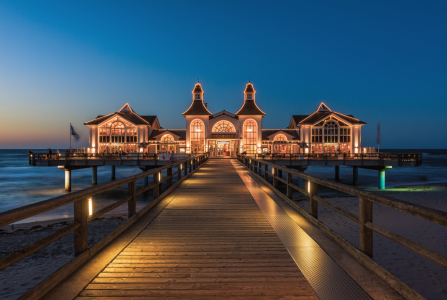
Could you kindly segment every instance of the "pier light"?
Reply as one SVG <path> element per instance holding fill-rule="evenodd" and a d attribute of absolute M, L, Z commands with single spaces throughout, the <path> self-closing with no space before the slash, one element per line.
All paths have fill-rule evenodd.
<path fill-rule="evenodd" d="M 308 193 L 310 193 L 310 185 L 311 187 L 310 181 L 308 181 Z"/>
<path fill-rule="evenodd" d="M 161 181 L 161 172 L 159 172 L 158 175 L 158 181 Z"/>
<path fill-rule="evenodd" d="M 274 175 L 275 169 L 276 168 L 272 168 L 272 175 Z"/>
<path fill-rule="evenodd" d="M 180 166 L 180 170 L 182 170 L 182 164 L 178 165 Z"/>
<path fill-rule="evenodd" d="M 93 213 L 93 208 L 92 197 L 89 197 L 88 200 L 88 213 L 89 217 L 91 217 Z"/>

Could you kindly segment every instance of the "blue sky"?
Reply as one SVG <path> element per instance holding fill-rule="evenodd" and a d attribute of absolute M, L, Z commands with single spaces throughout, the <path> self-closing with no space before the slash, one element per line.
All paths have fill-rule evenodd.
<path fill-rule="evenodd" d="M 236 112 L 243 103 L 243 89 L 249 77 L 255 86 L 258 106 L 266 113 L 264 128 L 286 128 L 292 114 L 310 114 L 323 101 L 335 111 L 353 115 L 369 124 L 363 127 L 362 146 L 375 146 L 377 122 L 381 122 L 381 148 L 447 148 L 447 128 L 443 120 L 447 106 L 447 1 L 437 1 L 165 1 L 0 1 L 0 102 L 3 113 L 0 119 L 0 148 L 64 148 L 68 146 L 70 121 L 78 130 L 83 138 L 74 146 L 87 146 L 88 132 L 83 123 L 99 115 L 114 112 L 128 101 L 138 114 L 158 116 L 164 128 L 185 128 L 185 120 L 180 114 L 189 107 L 194 84 L 200 77 L 209 109 L 214 113 L 224 110 Z"/>

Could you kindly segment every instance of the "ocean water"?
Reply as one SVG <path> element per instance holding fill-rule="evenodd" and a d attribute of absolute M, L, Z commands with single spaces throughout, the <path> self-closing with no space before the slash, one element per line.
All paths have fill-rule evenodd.
<path fill-rule="evenodd" d="M 64 185 L 64 172 L 56 167 L 35 167 L 29 166 L 28 155 L 28 150 L 22 149 L 18 150 L 0 150 L 0 212 L 6 211 L 65 194 Z M 406 153 L 423 153 L 423 165 L 416 168 L 394 168 L 386 172 L 386 188 L 408 185 L 447 182 L 447 150 L 403 150 L 395 149 L 393 150 L 383 150 L 383 152 Z M 99 209 L 114 201 L 122 198 L 127 192 L 127 187 L 124 186 L 113 191 L 100 194 L 93 197 L 95 208 Z M 90 169 L 72 170 L 72 191 L 91 187 L 92 174 Z M 376 190 L 379 180 L 378 171 L 359 169 L 359 187 L 370 190 Z M 23 221 L 24 222 L 72 217 L 72 204 L 60 208 Z M 328 167 L 309 167 L 306 173 L 329 179 L 334 179 L 334 168 Z M 142 173 L 140 169 L 136 167 L 116 167 L 116 179 Z M 98 167 L 98 183 L 105 183 L 110 181 L 111 171 L 111 166 Z M 340 171 L 340 182 L 350 184 L 352 183 L 352 168 L 341 166 Z M 137 205 L 141 206 L 150 199 L 139 197 Z M 113 212 L 126 212 L 125 207 Z M 45 150 L 34 149 L 33 152 L 45 152 Z M 142 185 L 142 181 L 136 184 Z"/>

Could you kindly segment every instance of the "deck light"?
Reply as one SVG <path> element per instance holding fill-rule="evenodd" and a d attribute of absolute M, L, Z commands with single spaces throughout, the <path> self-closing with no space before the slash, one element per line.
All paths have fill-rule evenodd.
<path fill-rule="evenodd" d="M 159 171 L 158 175 L 158 179 L 160 182 L 161 178 L 161 173 Z"/>
<path fill-rule="evenodd" d="M 275 168 L 272 168 L 272 175 L 274 175 Z"/>
<path fill-rule="evenodd" d="M 89 197 L 88 200 L 88 205 L 89 217 L 91 217 L 93 213 L 93 210 L 92 197 Z"/>
<path fill-rule="evenodd" d="M 310 181 L 308 181 L 308 193 L 310 193 Z"/>

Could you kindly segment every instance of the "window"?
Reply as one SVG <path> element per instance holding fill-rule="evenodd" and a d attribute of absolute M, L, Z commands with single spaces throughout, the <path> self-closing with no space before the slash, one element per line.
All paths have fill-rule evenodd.
<path fill-rule="evenodd" d="M 253 120 L 248 120 L 244 122 L 243 131 L 243 150 L 247 152 L 247 154 L 252 153 L 250 154 L 254 154 L 256 153 L 257 145 L 257 125 L 255 121 Z"/>
<path fill-rule="evenodd" d="M 196 94 L 195 97 L 196 100 L 200 100 L 201 98 L 200 99 L 200 94 Z"/>
<path fill-rule="evenodd" d="M 323 141 L 323 136 L 322 138 L 323 130 L 321 127 L 315 127 L 313 128 L 312 129 L 312 143 L 322 143 Z"/>
<path fill-rule="evenodd" d="M 205 137 L 205 127 L 203 121 L 197 119 L 193 121 L 192 122 L 190 126 L 191 134 L 190 140 L 191 142 L 191 151 L 194 153 L 203 153 L 204 151 Z"/>
<path fill-rule="evenodd" d="M 340 130 L 340 143 L 350 143 L 351 141 L 350 136 L 351 138 L 351 131 L 349 127 L 341 127 Z"/>
<path fill-rule="evenodd" d="M 324 142 L 327 143 L 338 143 L 339 129 L 338 123 L 333 120 L 329 120 L 331 121 L 326 122 L 324 126 Z"/>
<path fill-rule="evenodd" d="M 113 123 L 111 127 L 112 127 L 111 132 L 112 133 L 111 140 L 112 143 L 124 143 L 125 141 L 125 128 L 124 124 L 118 121 L 118 122 Z"/>
<path fill-rule="evenodd" d="M 227 121 L 220 121 L 213 126 L 212 131 L 214 133 L 223 133 L 228 132 L 235 133 L 235 128 L 231 122 Z"/>
<path fill-rule="evenodd" d="M 285 135 L 281 134 L 277 134 L 274 139 L 274 141 L 285 142 L 287 142 L 287 139 Z"/>
<path fill-rule="evenodd" d="M 174 143 L 174 139 L 172 135 L 168 134 L 166 134 L 162 137 L 161 142 L 162 143 Z"/>
<path fill-rule="evenodd" d="M 247 97 L 248 100 L 252 100 L 252 94 L 248 94 Z"/>

